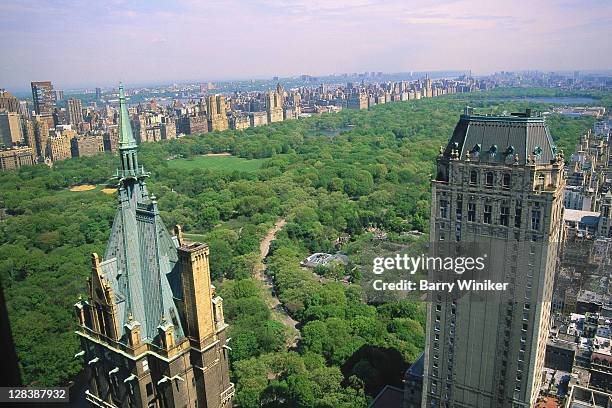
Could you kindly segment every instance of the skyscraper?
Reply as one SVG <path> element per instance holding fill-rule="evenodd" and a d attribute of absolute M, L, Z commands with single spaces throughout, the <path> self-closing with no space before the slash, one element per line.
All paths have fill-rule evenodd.
<path fill-rule="evenodd" d="M 457 296 L 446 296 L 441 293 L 434 294 L 428 304 L 423 397 L 422 407 L 532 407 L 536 401 L 544 360 L 554 273 L 562 230 L 563 188 L 563 155 L 557 152 L 544 119 L 532 116 L 530 112 L 497 117 L 473 115 L 471 109 L 467 108 L 458 123 L 448 144 L 437 159 L 437 173 L 432 185 L 432 205 L 430 238 L 433 255 L 445 258 L 462 256 L 460 246 L 471 245 L 488 255 L 486 262 L 486 279 L 508 283 L 507 291 L 480 296 L 473 292 Z"/>
<path fill-rule="evenodd" d="M 77 125 L 83 122 L 83 115 L 82 100 L 72 98 L 67 100 L 66 110 L 67 112 L 67 120 L 68 124 Z"/>
<path fill-rule="evenodd" d="M 31 85 L 34 107 L 36 114 L 48 116 L 52 115 L 56 105 L 56 96 L 51 81 L 46 81 L 44 82 L 32 82 Z"/>
<path fill-rule="evenodd" d="M 137 145 L 132 133 L 123 87 L 120 87 L 119 147 L 121 167 L 118 171 L 118 207 L 104 259 L 93 253 L 88 299 L 82 299 L 75 305 L 80 327 L 78 331 L 83 349 L 78 355 L 83 355 L 90 386 L 86 393 L 86 400 L 99 407 L 191 407 L 210 408 L 231 407 L 234 385 L 229 382 L 227 325 L 224 321 L 222 299 L 216 295 L 211 282 L 209 266 L 209 249 L 206 244 L 185 242 L 177 225 L 174 237 L 168 233 L 161 219 L 155 196 L 149 194 L 145 181 L 148 175 L 138 162 Z"/>

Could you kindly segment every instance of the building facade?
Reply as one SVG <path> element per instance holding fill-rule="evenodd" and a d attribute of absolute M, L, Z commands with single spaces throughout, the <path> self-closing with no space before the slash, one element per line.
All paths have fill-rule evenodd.
<path fill-rule="evenodd" d="M 34 107 L 36 114 L 39 115 L 52 116 L 53 113 L 56 106 L 56 96 L 51 81 L 45 81 L 43 82 L 32 82 L 31 85 Z"/>
<path fill-rule="evenodd" d="M 93 253 L 88 298 L 80 300 L 75 306 L 80 328 L 77 333 L 81 339 L 82 351 L 90 388 L 85 392 L 88 402 L 100 407 L 169 407 L 212 408 L 231 407 L 235 387 L 229 380 L 227 325 L 224 320 L 222 299 L 216 295 L 210 279 L 209 250 L 207 244 L 186 242 L 183 238 L 180 227 L 176 226 L 174 236 L 170 235 L 162 222 L 155 197 L 149 194 L 145 181 L 148 175 L 138 162 L 137 145 L 131 130 L 123 89 L 120 87 L 120 131 L 119 146 L 121 167 L 118 171 L 118 208 L 104 259 Z"/>
<path fill-rule="evenodd" d="M 71 138 L 71 151 L 72 157 L 84 157 L 93 156 L 99 153 L 104 151 L 103 139 L 100 137 L 91 135 L 89 136 L 79 136 Z"/>
<path fill-rule="evenodd" d="M 279 122 L 283 121 L 283 99 L 281 93 L 277 91 L 270 91 L 266 96 L 266 102 L 268 123 L 272 123 Z"/>
<path fill-rule="evenodd" d="M 19 100 L 13 95 L 4 89 L 0 88 L 0 111 L 19 112 L 20 106 Z"/>
<path fill-rule="evenodd" d="M 5 111 L 7 112 L 0 112 L 0 143 L 1 143 L 8 147 L 19 144 L 23 142 L 23 136 L 21 122 L 19 113 Z"/>
<path fill-rule="evenodd" d="M 0 170 L 4 171 L 17 169 L 23 166 L 27 165 L 31 165 L 35 163 L 34 159 L 33 150 L 29 147 L 14 147 L 12 148 L 4 149 L 0 149 Z"/>
<path fill-rule="evenodd" d="M 557 152 L 544 119 L 531 116 L 530 112 L 505 116 L 475 116 L 467 107 L 462 115 L 446 148 L 442 149 L 437 161 L 437 174 L 432 183 L 431 244 L 433 255 L 441 258 L 464 256 L 465 246 L 469 245 L 480 253 L 488 254 L 485 277 L 495 282 L 509 283 L 504 292 L 481 295 L 471 292 L 455 296 L 436 293 L 428 304 L 422 407 L 533 407 L 538 395 L 547 339 L 554 274 L 562 231 L 563 189 L 563 156 Z M 443 279 L 443 275 L 434 271 L 429 279 Z"/>
<path fill-rule="evenodd" d="M 66 105 L 66 113 L 67 123 L 73 125 L 78 125 L 83 122 L 83 113 L 82 100 L 72 98 L 67 100 Z"/>
<path fill-rule="evenodd" d="M 206 107 L 208 123 L 208 127 L 209 131 L 213 131 L 217 130 L 220 131 L 227 130 L 229 127 L 228 120 L 226 112 L 226 105 L 225 98 L 221 95 L 212 95 L 206 98 Z"/>
<path fill-rule="evenodd" d="M 72 156 L 71 145 L 71 139 L 68 134 L 60 132 L 56 132 L 47 139 L 46 156 L 43 157 L 48 158 L 52 161 L 59 161 L 67 159 Z"/>

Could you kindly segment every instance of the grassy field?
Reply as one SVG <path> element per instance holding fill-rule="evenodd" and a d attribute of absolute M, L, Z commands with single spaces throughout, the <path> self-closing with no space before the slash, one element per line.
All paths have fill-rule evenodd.
<path fill-rule="evenodd" d="M 168 161 L 168 166 L 172 168 L 187 170 L 190 170 L 198 168 L 216 170 L 237 171 L 253 171 L 259 169 L 262 165 L 265 159 L 254 159 L 250 160 L 232 156 L 199 156 L 194 158 L 184 159 L 176 159 Z"/>

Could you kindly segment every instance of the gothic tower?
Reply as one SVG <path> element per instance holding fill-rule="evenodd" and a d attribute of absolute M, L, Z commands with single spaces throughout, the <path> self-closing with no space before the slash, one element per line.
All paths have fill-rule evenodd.
<path fill-rule="evenodd" d="M 118 187 L 118 206 L 104 259 L 92 253 L 92 269 L 88 284 L 89 293 L 86 299 L 80 299 L 75 306 L 80 327 L 78 332 L 83 350 L 76 355 L 83 358 L 89 385 L 85 398 L 96 407 L 171 407 L 212 408 L 231 407 L 234 385 L 229 380 L 228 349 L 222 302 L 211 283 L 209 265 L 209 249 L 206 244 L 185 242 L 180 227 L 176 226 L 174 236 L 170 235 L 162 222 L 155 197 L 149 194 L 145 181 L 148 175 L 138 161 L 137 145 L 132 133 L 123 87 L 120 85 L 119 150 L 121 168 L 117 171 Z"/>

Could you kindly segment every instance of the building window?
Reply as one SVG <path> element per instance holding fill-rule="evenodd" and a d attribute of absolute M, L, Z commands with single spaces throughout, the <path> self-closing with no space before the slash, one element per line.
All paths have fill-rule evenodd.
<path fill-rule="evenodd" d="M 490 205 L 485 205 L 484 208 L 484 218 L 483 222 L 486 224 L 491 224 L 492 222 L 492 206 Z"/>
<path fill-rule="evenodd" d="M 494 176 L 492 172 L 487 172 L 485 176 L 485 186 L 488 187 L 493 187 L 494 181 Z"/>
<path fill-rule="evenodd" d="M 516 228 L 520 228 L 521 226 L 522 208 L 520 207 L 516 207 L 515 210 L 515 226 Z"/>
<path fill-rule="evenodd" d="M 145 358 L 142 362 L 142 368 L 143 372 L 147 372 L 149 371 L 148 360 Z"/>
<path fill-rule="evenodd" d="M 503 175 L 502 182 L 502 188 L 507 190 L 508 188 L 509 190 L 511 182 L 511 178 L 510 174 L 506 173 Z"/>
<path fill-rule="evenodd" d="M 509 224 L 509 207 L 505 206 L 502 206 L 500 212 L 500 224 L 504 226 L 508 226 Z"/>
<path fill-rule="evenodd" d="M 474 203 L 469 203 L 468 206 L 468 221 L 473 222 L 477 221 L 476 220 L 476 204 Z"/>
<path fill-rule="evenodd" d="M 146 388 L 147 396 L 149 396 L 149 397 L 153 395 L 153 386 L 151 382 L 149 382 L 148 384 L 147 382 Z"/>
<path fill-rule="evenodd" d="M 473 169 L 470 173 L 470 184 L 475 185 L 477 184 L 478 180 L 478 175 L 476 171 L 474 170 Z"/>
<path fill-rule="evenodd" d="M 444 200 L 441 200 L 440 203 L 440 217 L 445 219 L 448 218 L 448 201 Z"/>
<path fill-rule="evenodd" d="M 535 230 L 539 231 L 540 229 L 540 223 L 541 213 L 539 209 L 533 209 L 532 211 L 531 224 L 532 229 Z"/>
<path fill-rule="evenodd" d="M 457 201 L 456 206 L 456 219 L 457 221 L 461 221 L 462 219 L 462 201 Z"/>

